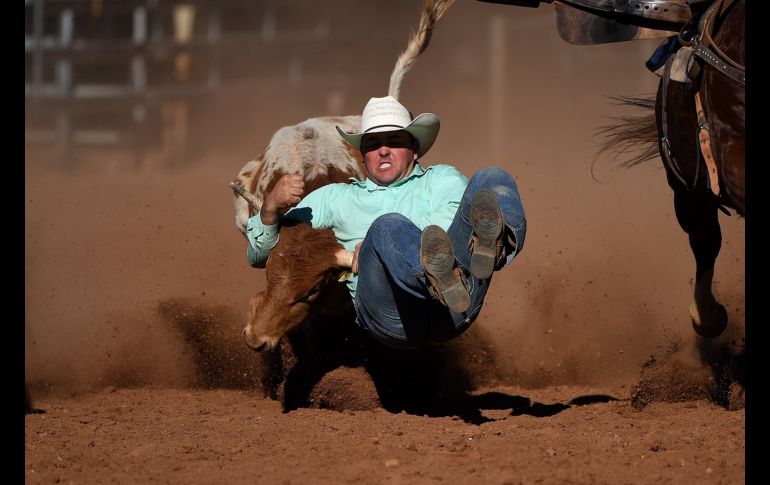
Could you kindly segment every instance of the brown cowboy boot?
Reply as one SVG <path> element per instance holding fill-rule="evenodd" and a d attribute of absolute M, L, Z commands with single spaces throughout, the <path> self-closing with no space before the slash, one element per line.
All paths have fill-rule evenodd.
<path fill-rule="evenodd" d="M 455 263 L 455 254 L 450 240 L 446 232 L 437 225 L 428 225 L 423 231 L 421 236 L 420 259 L 426 277 L 430 285 L 431 294 L 451 310 L 460 313 L 464 312 L 470 307 L 470 296 L 464 284 L 458 268 Z"/>
<path fill-rule="evenodd" d="M 503 253 L 504 241 L 503 235 L 504 221 L 497 196 L 491 189 L 481 189 L 473 197 L 470 208 L 470 224 L 473 231 L 473 235 L 470 245 L 471 254 L 470 261 L 470 270 L 474 277 L 481 279 L 488 279 L 499 265 Z"/>

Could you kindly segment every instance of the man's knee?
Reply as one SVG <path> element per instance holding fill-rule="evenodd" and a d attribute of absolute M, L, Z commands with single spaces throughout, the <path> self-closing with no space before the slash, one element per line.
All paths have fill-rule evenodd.
<path fill-rule="evenodd" d="M 480 170 L 474 174 L 470 181 L 470 185 L 474 186 L 477 190 L 484 188 L 491 189 L 497 192 L 509 192 L 518 193 L 518 188 L 515 181 L 511 175 L 500 167 L 487 167 Z"/>
<path fill-rule="evenodd" d="M 516 184 L 512 176 L 504 170 L 498 167 L 486 167 L 476 172 L 471 179 L 471 181 L 486 186 L 502 185 L 509 186 L 516 188 Z"/>
<path fill-rule="evenodd" d="M 375 219 L 370 228 L 369 232 L 372 232 L 371 229 L 375 229 L 377 231 L 392 231 L 410 225 L 415 225 L 408 218 L 401 214 L 397 213 L 388 213 L 380 216 Z"/>
<path fill-rule="evenodd" d="M 401 214 L 395 213 L 388 213 L 380 216 L 375 219 L 367 232 L 362 246 L 361 251 L 374 249 L 377 253 L 381 250 L 390 248 L 394 245 L 391 236 L 394 234 L 404 234 L 410 226 L 416 227 L 413 222 Z"/>

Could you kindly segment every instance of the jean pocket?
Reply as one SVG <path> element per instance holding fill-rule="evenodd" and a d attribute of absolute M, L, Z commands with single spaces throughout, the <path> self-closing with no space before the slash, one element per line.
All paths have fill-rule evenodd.
<path fill-rule="evenodd" d="M 397 340 L 401 342 L 406 342 L 407 340 L 406 336 L 397 334 L 390 330 L 385 326 L 381 324 L 372 318 L 367 322 L 374 331 L 381 334 L 381 336 L 391 338 Z"/>
<path fill-rule="evenodd" d="M 356 301 L 354 306 L 356 310 L 357 316 L 356 320 L 359 326 L 364 329 L 377 334 L 382 338 L 394 339 L 400 342 L 406 342 L 407 339 L 405 335 L 400 335 L 387 328 L 386 326 L 378 322 L 372 313 L 366 308 L 366 305 L 359 301 Z"/>

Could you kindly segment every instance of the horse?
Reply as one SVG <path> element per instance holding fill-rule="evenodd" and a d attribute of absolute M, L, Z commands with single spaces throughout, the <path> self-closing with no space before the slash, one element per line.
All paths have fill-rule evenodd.
<path fill-rule="evenodd" d="M 716 0 L 701 14 L 690 20 L 675 37 L 670 37 L 667 47 L 669 54 L 661 68 L 661 77 L 655 97 L 614 97 L 622 104 L 643 108 L 644 115 L 617 119 L 616 124 L 597 130 L 607 138 L 598 151 L 623 153 L 640 148 L 639 155 L 624 162 L 628 167 L 659 156 L 664 166 L 668 184 L 673 191 L 676 218 L 683 231 L 687 233 L 696 264 L 693 298 L 689 307 L 689 313 L 695 333 L 710 340 L 721 335 L 727 325 L 727 312 L 711 293 L 715 262 L 721 247 L 722 238 L 718 216 L 720 210 L 729 215 L 730 208 L 742 218 L 745 214 L 745 0 Z"/>

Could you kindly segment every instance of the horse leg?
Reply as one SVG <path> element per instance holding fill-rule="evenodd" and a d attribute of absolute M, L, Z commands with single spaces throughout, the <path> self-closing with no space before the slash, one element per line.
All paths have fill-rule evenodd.
<path fill-rule="evenodd" d="M 677 219 L 681 227 L 689 235 L 689 242 L 696 261 L 696 273 L 693 299 L 689 308 L 689 312 L 694 330 L 701 336 L 707 338 L 713 338 L 719 336 L 727 326 L 727 313 L 724 307 L 714 297 L 712 293 L 712 286 L 715 261 L 721 247 L 721 232 L 718 220 L 718 211 L 716 206 L 704 195 L 683 190 L 675 190 L 674 195 L 675 210 Z"/>

